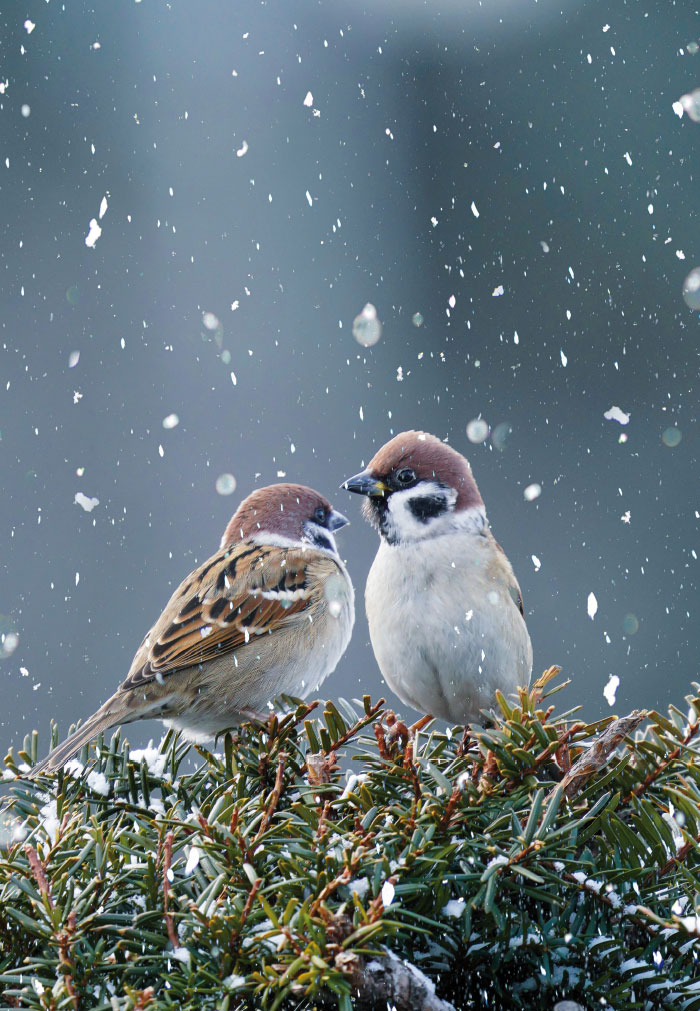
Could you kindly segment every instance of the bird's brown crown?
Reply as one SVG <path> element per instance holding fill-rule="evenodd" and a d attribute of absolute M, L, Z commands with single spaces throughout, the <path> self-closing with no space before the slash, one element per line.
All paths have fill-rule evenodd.
<path fill-rule="evenodd" d="M 302 539 L 304 522 L 312 519 L 318 507 L 330 512 L 332 508 L 328 500 L 318 492 L 301 484 L 280 483 L 255 490 L 241 503 L 228 525 L 222 539 L 222 546 L 265 533 L 270 533 L 297 541 Z"/>
<path fill-rule="evenodd" d="M 455 509 L 459 511 L 483 503 L 469 464 L 465 457 L 433 435 L 419 431 L 410 430 L 399 434 L 382 446 L 369 463 L 367 469 L 377 478 L 385 477 L 403 467 L 409 467 L 415 471 L 419 480 L 439 481 L 457 492 Z"/>

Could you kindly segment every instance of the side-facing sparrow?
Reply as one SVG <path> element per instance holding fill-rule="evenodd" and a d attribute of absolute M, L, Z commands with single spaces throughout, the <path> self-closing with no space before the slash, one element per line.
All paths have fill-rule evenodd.
<path fill-rule="evenodd" d="M 333 533 L 348 522 L 321 494 L 300 484 L 278 484 L 254 491 L 240 505 L 224 532 L 219 550 L 184 579 L 139 647 L 127 676 L 114 695 L 72 735 L 32 770 L 32 775 L 61 767 L 83 744 L 109 727 L 155 717 L 194 740 L 203 740 L 239 723 L 242 717 L 265 714 L 268 702 L 285 693 L 302 697 L 315 690 L 334 669 L 349 642 L 354 621 L 354 593 L 350 579 L 337 551 Z"/>
<path fill-rule="evenodd" d="M 366 519 L 380 531 L 380 545 L 368 576 L 365 596 L 371 641 L 380 670 L 392 690 L 405 703 L 420 711 L 457 723 L 482 723 L 479 710 L 492 704 L 496 688 L 506 694 L 529 682 L 532 666 L 532 647 L 524 619 L 520 589 L 507 557 L 490 532 L 481 496 L 466 458 L 428 433 L 409 431 L 397 435 L 377 452 L 365 470 L 344 482 L 343 488 L 367 496 L 363 509 Z"/>

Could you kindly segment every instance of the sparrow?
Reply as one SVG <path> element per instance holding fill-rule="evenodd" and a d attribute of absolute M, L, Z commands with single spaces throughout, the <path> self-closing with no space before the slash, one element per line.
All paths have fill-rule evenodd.
<path fill-rule="evenodd" d="M 371 642 L 379 668 L 387 684 L 402 701 L 418 711 L 459 724 L 484 723 L 479 711 L 493 703 L 496 689 L 506 694 L 529 684 L 532 667 L 532 648 L 524 617 L 522 595 L 509 560 L 490 531 L 482 498 L 466 458 L 431 434 L 409 430 L 394 437 L 377 452 L 365 470 L 346 480 L 341 487 L 367 497 L 362 507 L 366 519 L 379 531 L 380 545 L 368 575 L 365 599 Z"/>
<path fill-rule="evenodd" d="M 334 533 L 349 522 L 318 492 L 298 484 L 277 484 L 254 491 L 240 505 L 225 529 L 219 550 L 183 580 L 140 645 L 125 680 L 97 712 L 32 770 L 32 776 L 61 767 L 87 742 L 109 727 L 155 717 L 195 741 L 205 740 L 249 717 L 266 717 L 269 702 L 284 693 L 303 697 L 315 690 L 334 669 L 349 643 L 354 622 L 354 594 L 352 583 L 337 550 Z"/>

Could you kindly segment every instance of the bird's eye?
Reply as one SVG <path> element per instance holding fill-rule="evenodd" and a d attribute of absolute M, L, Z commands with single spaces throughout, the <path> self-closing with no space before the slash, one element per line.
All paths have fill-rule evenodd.
<path fill-rule="evenodd" d="M 406 487 L 412 484 L 416 479 L 416 472 L 410 468 L 403 468 L 396 473 L 396 480 L 399 485 Z"/>
<path fill-rule="evenodd" d="M 318 507 L 314 513 L 314 521 L 321 525 L 325 525 L 326 519 L 326 512 L 324 507 Z"/>

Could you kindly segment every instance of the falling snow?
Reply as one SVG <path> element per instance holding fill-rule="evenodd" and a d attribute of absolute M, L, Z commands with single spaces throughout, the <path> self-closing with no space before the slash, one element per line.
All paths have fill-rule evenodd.
<path fill-rule="evenodd" d="M 616 675 L 610 675 L 609 679 L 603 690 L 603 694 L 609 706 L 611 707 L 615 704 L 616 698 L 616 692 L 620 683 L 620 678 Z"/>
<path fill-rule="evenodd" d="M 86 246 L 90 248 L 94 248 L 97 241 L 102 233 L 102 229 L 99 225 L 97 219 L 91 218 L 89 225 L 89 231 L 84 240 Z"/>
<path fill-rule="evenodd" d="M 630 418 L 630 414 L 626 413 L 616 406 L 612 406 L 611 408 L 604 412 L 604 418 L 608 420 L 613 420 L 618 422 L 622 425 L 628 425 Z"/>
<path fill-rule="evenodd" d="M 74 499 L 74 503 L 80 506 L 87 512 L 91 512 L 95 507 L 99 505 L 99 499 L 95 497 L 89 497 L 80 491 L 75 493 Z"/>
<path fill-rule="evenodd" d="M 7 599 L 0 617 L 0 658 L 9 657 L 5 747 L 53 714 L 63 723 L 86 713 L 69 667 L 94 660 L 104 614 L 114 615 L 119 644 L 147 630 L 124 627 L 125 586 L 147 623 L 158 615 L 148 608 L 209 555 L 232 512 L 250 491 L 281 479 L 317 486 L 353 523 L 337 542 L 359 589 L 377 538 L 361 519 L 360 502 L 335 488 L 345 476 L 364 468 L 385 440 L 407 428 L 427 428 L 469 458 L 495 530 L 524 586 L 533 641 L 548 621 L 560 632 L 556 657 L 568 671 L 585 659 L 591 677 L 574 679 L 569 701 L 597 719 L 614 677 L 625 680 L 631 707 L 659 707 L 672 695 L 661 659 L 675 655 L 673 693 L 682 699 L 697 650 L 698 522 L 693 482 L 698 470 L 695 370 L 700 307 L 700 251 L 694 214 L 700 118 L 700 48 L 682 5 L 652 5 L 636 19 L 600 25 L 600 8 L 561 22 L 555 59 L 543 4 L 514 5 L 501 25 L 494 5 L 483 4 L 466 78 L 456 40 L 474 33 L 465 4 L 440 19 L 434 5 L 395 5 L 389 37 L 369 8 L 353 12 L 352 31 L 307 16 L 281 34 L 270 5 L 250 5 L 240 30 L 229 31 L 232 13 L 221 7 L 222 74 L 178 73 L 168 44 L 134 85 L 109 5 L 96 5 L 87 28 L 76 4 L 41 2 L 13 10 L 0 86 L 7 121 L 0 167 L 5 198 L 2 452 L 6 465 Z M 352 644 L 323 691 L 380 694 L 381 682 L 360 618 Z M 146 41 L 156 46 L 174 30 L 185 66 L 205 66 L 180 4 L 167 6 L 167 33 L 144 0 L 131 0 Z M 21 661 L 44 686 L 33 709 L 11 687 Z M 431 59 L 439 94 L 396 67 L 401 51 L 419 67 Z M 518 60 L 492 63 L 504 36 L 518 40 Z M 28 585 L 44 624 L 26 632 Z M 86 65 L 108 88 L 85 89 Z M 327 602 L 331 619 L 341 618 L 339 595 Z M 100 693 L 113 690 L 103 664 Z M 160 591 L 143 576 L 159 572 Z"/>

